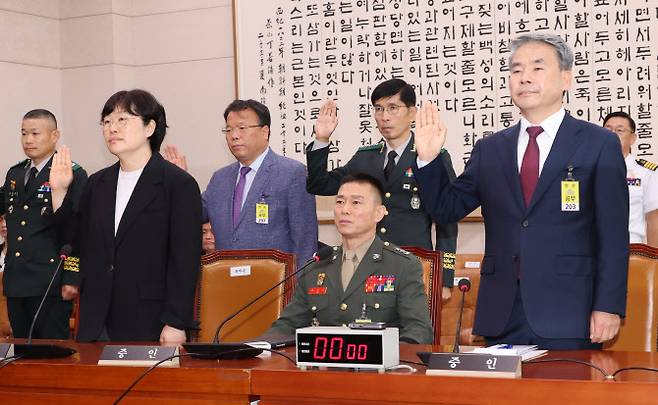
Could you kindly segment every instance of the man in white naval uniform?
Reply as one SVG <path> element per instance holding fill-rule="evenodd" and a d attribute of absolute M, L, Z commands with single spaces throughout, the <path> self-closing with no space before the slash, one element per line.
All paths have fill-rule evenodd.
<path fill-rule="evenodd" d="M 607 115 L 602 125 L 619 136 L 627 168 L 627 179 L 629 191 L 629 233 L 631 243 L 644 243 L 658 248 L 658 164 L 642 159 L 636 159 L 631 153 L 631 148 L 637 139 L 635 122 L 626 112 L 614 112 Z"/>

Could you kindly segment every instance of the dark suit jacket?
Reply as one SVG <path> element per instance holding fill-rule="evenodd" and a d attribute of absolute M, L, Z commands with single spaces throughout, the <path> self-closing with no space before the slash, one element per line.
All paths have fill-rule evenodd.
<path fill-rule="evenodd" d="M 142 173 L 124 212 L 115 238 L 114 231 L 114 218 L 119 162 L 91 176 L 82 196 L 78 218 L 80 266 L 83 279 L 80 298 L 80 324 L 77 338 L 81 341 L 92 341 L 98 339 L 105 326 L 111 340 L 158 340 L 164 324 L 183 330 L 192 326 L 195 289 L 200 266 L 201 226 L 201 204 L 199 186 L 190 175 L 162 158 L 158 153 L 154 153 Z M 73 211 L 66 201 L 57 213 L 61 221 L 71 220 Z"/>
<path fill-rule="evenodd" d="M 216 247 L 219 250 L 234 249 L 275 249 L 295 254 L 298 267 L 306 262 L 316 250 L 318 229 L 316 211 L 315 197 L 307 193 L 304 187 L 306 176 L 305 167 L 299 162 L 279 155 L 270 149 L 256 174 L 241 211 L 239 220 L 234 229 L 232 221 L 232 202 L 240 166 L 237 161 L 215 172 L 202 196 L 204 212 L 204 219 L 210 220 L 215 237 Z M 256 224 L 256 204 L 263 202 L 268 205 L 268 224 Z"/>
<path fill-rule="evenodd" d="M 415 246 L 434 251 L 431 232 L 432 220 L 423 203 L 416 209 L 411 207 L 411 198 L 419 196 L 419 187 L 410 168 L 417 157 L 414 147 L 414 139 L 413 134 L 409 143 L 400 158 L 390 179 L 386 180 L 384 173 L 384 164 L 386 147 L 383 140 L 378 144 L 360 148 L 346 165 L 327 172 L 329 147 L 312 151 L 313 143 L 307 149 L 308 176 L 306 186 L 308 192 L 317 195 L 336 195 L 343 177 L 349 174 L 362 173 L 368 174 L 378 179 L 382 184 L 386 193 L 383 203 L 389 212 L 377 226 L 377 235 L 383 240 L 402 246 Z M 453 287 L 454 263 L 458 227 L 456 223 L 436 223 L 436 249 L 449 254 L 444 256 L 444 286 Z M 440 158 L 450 179 L 455 179 L 454 169 L 448 153 L 443 153 Z"/>
<path fill-rule="evenodd" d="M 449 222 L 457 220 L 481 204 L 485 225 L 485 251 L 474 328 L 475 335 L 498 336 L 507 324 L 518 285 L 528 323 L 537 335 L 548 338 L 589 338 L 589 321 L 592 310 L 625 315 L 628 257 L 628 191 L 625 180 L 626 171 L 618 138 L 605 129 L 566 115 L 561 125 L 544 165 L 529 207 L 525 207 L 520 185 L 517 158 L 518 125 L 478 141 L 462 174 L 451 185 L 441 163 L 434 161 L 419 170 L 415 169 L 421 188 L 421 197 L 437 221 Z M 569 167 L 573 169 L 573 177 L 579 182 L 580 210 L 576 212 L 562 212 L 561 207 L 561 181 L 566 178 Z M 521 280 L 517 285 L 517 273 Z"/>
<path fill-rule="evenodd" d="M 0 214 L 6 213 L 9 245 L 5 261 L 4 294 L 9 297 L 41 297 L 45 292 L 59 261 L 58 255 L 61 247 L 72 242 L 71 236 L 58 233 L 54 225 L 51 196 L 49 181 L 51 160 L 49 161 L 39 173 L 30 189 L 25 190 L 24 185 L 26 171 L 29 170 L 31 161 L 27 159 L 12 167 L 8 172 L 4 186 L 0 188 Z M 74 205 L 78 203 L 87 179 L 87 173 L 76 164 L 74 168 L 72 183 L 67 193 L 67 197 Z M 79 281 L 77 272 L 63 270 L 55 280 L 49 295 L 61 295 L 61 284 L 78 285 Z"/>

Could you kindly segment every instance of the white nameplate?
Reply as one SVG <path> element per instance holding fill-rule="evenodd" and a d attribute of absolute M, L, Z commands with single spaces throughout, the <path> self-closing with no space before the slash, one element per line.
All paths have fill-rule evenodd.
<path fill-rule="evenodd" d="M 478 261 L 467 261 L 464 263 L 464 267 L 467 268 L 480 268 L 480 262 Z"/>
<path fill-rule="evenodd" d="M 230 277 L 232 277 L 249 276 L 251 273 L 251 267 L 250 265 L 246 265 L 244 266 L 235 266 L 230 268 Z"/>
<path fill-rule="evenodd" d="M 179 347 L 155 346 L 114 345 L 108 345 L 104 347 L 97 365 L 140 366 L 152 366 L 157 363 L 172 356 L 179 354 Z M 165 361 L 158 366 L 160 367 L 178 367 L 180 362 L 178 357 Z"/>
<path fill-rule="evenodd" d="M 471 377 L 515 378 L 521 378 L 521 356 L 500 355 L 502 356 L 481 353 L 432 353 L 429 359 L 426 374 L 429 375 Z"/>

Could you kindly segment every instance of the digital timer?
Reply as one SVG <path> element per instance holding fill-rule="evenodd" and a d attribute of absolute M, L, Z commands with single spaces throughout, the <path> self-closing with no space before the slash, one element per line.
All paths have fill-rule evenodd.
<path fill-rule="evenodd" d="M 378 369 L 382 370 L 399 364 L 399 328 L 388 328 L 380 330 L 352 329 L 345 327 L 308 327 L 296 330 L 297 363 L 298 367 L 332 367 Z"/>

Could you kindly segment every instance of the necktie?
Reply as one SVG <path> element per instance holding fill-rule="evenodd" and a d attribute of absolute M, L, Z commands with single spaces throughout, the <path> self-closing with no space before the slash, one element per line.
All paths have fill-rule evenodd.
<path fill-rule="evenodd" d="M 386 178 L 386 180 L 388 180 L 396 166 L 395 159 L 397 155 L 396 151 L 392 150 L 388 153 L 388 158 L 387 163 L 384 169 L 384 173 Z"/>
<path fill-rule="evenodd" d="M 240 168 L 240 176 L 237 184 L 235 189 L 233 201 L 233 226 L 235 227 L 239 221 L 245 185 L 246 183 L 246 177 L 247 173 L 252 169 L 245 166 Z"/>
<path fill-rule="evenodd" d="M 539 149 L 536 138 L 544 130 L 539 126 L 532 127 L 528 127 L 526 131 L 528 133 L 529 137 L 528 145 L 524 154 L 520 174 L 521 187 L 525 201 L 526 207 L 530 204 L 531 199 L 537 184 L 539 173 Z"/>
<path fill-rule="evenodd" d="M 28 178 L 25 184 L 25 189 L 26 191 L 32 188 L 34 185 L 36 178 L 38 172 L 36 167 L 32 167 L 29 172 Z"/>
<path fill-rule="evenodd" d="M 354 253 L 350 259 L 347 255 L 345 259 L 341 271 L 341 275 L 343 288 L 345 291 L 348 285 L 350 281 L 354 274 L 358 265 L 358 256 Z"/>

